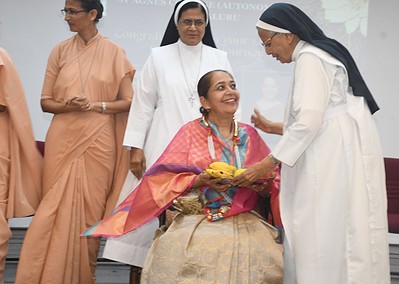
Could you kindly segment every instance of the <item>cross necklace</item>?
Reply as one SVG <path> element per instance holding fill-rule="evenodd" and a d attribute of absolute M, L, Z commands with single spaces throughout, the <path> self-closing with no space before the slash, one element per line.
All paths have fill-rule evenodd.
<path fill-rule="evenodd" d="M 194 84 L 190 84 L 187 74 L 187 73 L 184 67 L 183 60 L 181 55 L 180 46 L 178 46 L 178 51 L 179 55 L 180 63 L 184 77 L 186 84 L 189 90 L 188 99 L 191 104 L 191 108 L 192 107 L 194 106 L 194 102 L 196 99 L 195 91 L 196 89 L 196 84 L 199 79 L 200 69 L 201 69 L 203 52 L 202 48 L 201 46 L 200 55 L 200 59 L 197 74 L 195 78 Z"/>

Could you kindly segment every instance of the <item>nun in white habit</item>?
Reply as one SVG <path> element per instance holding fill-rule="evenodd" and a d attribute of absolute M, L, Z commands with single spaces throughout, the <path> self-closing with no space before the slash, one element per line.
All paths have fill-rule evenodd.
<path fill-rule="evenodd" d="M 200 116 L 200 104 L 196 86 L 201 76 L 211 70 L 218 69 L 226 70 L 232 73 L 232 69 L 226 52 L 217 49 L 212 36 L 209 20 L 209 12 L 205 2 L 198 0 L 185 0 L 177 2 L 160 47 L 153 48 L 150 55 L 145 64 L 135 87 L 135 93 L 130 112 L 124 139 L 124 145 L 131 148 L 131 171 L 128 175 L 119 200 L 122 201 L 137 185 L 147 167 L 148 168 L 157 160 L 176 133 L 184 124 Z M 154 236 L 155 231 L 159 225 L 158 218 L 135 231 L 121 237 L 108 239 L 104 251 L 103 257 L 132 265 L 131 282 L 138 278 Z"/>
<path fill-rule="evenodd" d="M 257 24 L 257 31 L 267 54 L 284 63 L 294 62 L 294 73 L 283 123 L 271 122 L 257 112 L 251 117 L 255 126 L 269 133 L 282 134 L 281 139 L 269 156 L 236 178 L 235 185 L 244 186 L 281 163 L 280 209 L 285 232 L 284 247 L 284 283 L 314 284 L 377 283 L 390 283 L 389 260 L 389 248 L 387 238 L 387 203 L 383 159 L 378 135 L 372 114 L 379 109 L 348 50 L 340 43 L 325 36 L 319 27 L 297 7 L 284 3 L 278 3 L 270 6 L 261 16 Z"/>

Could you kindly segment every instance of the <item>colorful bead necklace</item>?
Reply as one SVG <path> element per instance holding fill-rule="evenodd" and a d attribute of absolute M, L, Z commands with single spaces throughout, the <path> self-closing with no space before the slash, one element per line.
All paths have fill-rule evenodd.
<path fill-rule="evenodd" d="M 232 145 L 235 158 L 237 162 L 237 167 L 241 169 L 241 160 L 238 149 L 238 144 L 240 140 L 240 138 L 238 134 L 239 130 L 238 124 L 236 120 L 233 118 L 234 127 L 233 138 L 232 136 L 233 146 Z M 212 159 L 214 162 L 216 159 L 216 153 L 213 140 L 212 129 L 210 125 L 207 121 L 205 115 L 204 117 L 203 115 L 202 120 L 208 132 L 208 149 Z"/>
<path fill-rule="evenodd" d="M 225 214 L 231 209 L 231 205 L 223 205 L 216 211 L 218 212 L 213 213 L 211 208 L 204 208 L 208 221 L 212 222 L 217 221 L 223 219 Z M 233 142 L 233 150 L 235 158 L 237 162 L 237 166 L 241 169 L 241 159 L 239 154 L 238 145 L 240 139 L 238 133 L 238 123 L 233 117 L 234 129 L 232 140 Z M 214 162 L 216 159 L 216 153 L 212 133 L 212 129 L 210 125 L 207 121 L 205 116 L 203 115 L 202 120 L 208 132 L 208 149 L 212 159 Z M 232 198 L 226 194 L 228 193 L 222 192 L 218 192 L 227 202 L 232 203 Z"/>

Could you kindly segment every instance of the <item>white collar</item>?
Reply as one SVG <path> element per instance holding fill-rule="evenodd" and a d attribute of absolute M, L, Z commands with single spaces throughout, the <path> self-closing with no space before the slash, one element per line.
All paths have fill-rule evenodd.
<path fill-rule="evenodd" d="M 292 61 L 296 61 L 297 57 L 298 58 L 300 50 L 302 49 L 306 42 L 302 40 L 300 40 L 297 44 L 292 54 Z"/>
<path fill-rule="evenodd" d="M 178 47 L 182 50 L 185 50 L 195 52 L 200 52 L 202 49 L 203 44 L 201 40 L 197 45 L 194 46 L 188 45 L 182 42 L 180 38 L 179 38 L 177 42 Z"/>

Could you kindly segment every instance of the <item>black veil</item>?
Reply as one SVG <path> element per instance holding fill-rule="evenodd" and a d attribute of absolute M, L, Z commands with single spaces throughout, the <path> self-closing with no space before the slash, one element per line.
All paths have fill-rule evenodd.
<path fill-rule="evenodd" d="M 183 0 L 176 2 L 174 9 L 165 32 L 160 46 L 164 46 L 167 45 L 172 44 L 178 41 L 179 37 L 179 36 L 176 25 L 174 21 L 175 13 L 178 6 Z M 204 36 L 202 40 L 203 44 L 216 48 L 216 45 L 213 38 L 209 19 L 208 19 L 208 23 L 206 27 L 205 28 L 205 32 Z M 199 4 L 195 1 L 194 1 L 186 3 L 183 7 L 187 5 L 192 5 L 194 6 L 192 7 L 197 7 L 197 5 L 193 5 L 194 4 Z M 208 14 L 208 18 L 209 18 L 209 12 Z M 207 13 L 204 14 L 207 15 Z"/>

